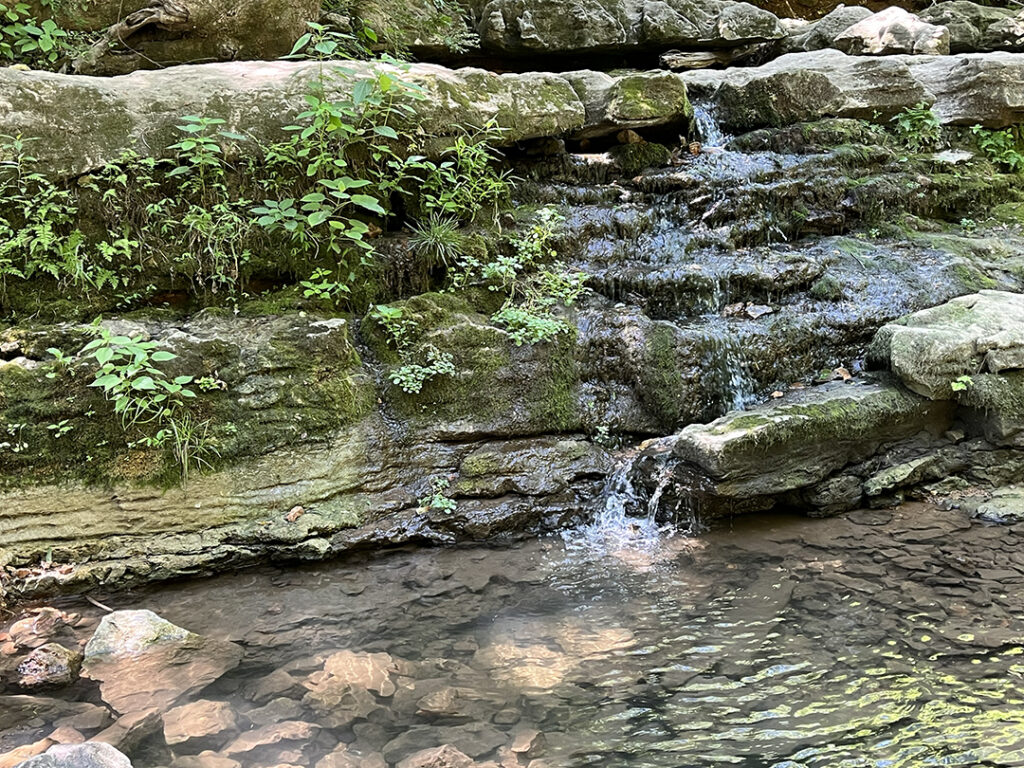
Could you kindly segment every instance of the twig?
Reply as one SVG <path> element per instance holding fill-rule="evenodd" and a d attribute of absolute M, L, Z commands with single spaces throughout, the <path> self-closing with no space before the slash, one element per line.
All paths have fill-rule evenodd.
<path fill-rule="evenodd" d="M 103 604 L 88 595 L 84 595 L 85 599 L 92 604 L 97 607 L 109 613 L 115 612 L 113 611 L 115 610 Z"/>

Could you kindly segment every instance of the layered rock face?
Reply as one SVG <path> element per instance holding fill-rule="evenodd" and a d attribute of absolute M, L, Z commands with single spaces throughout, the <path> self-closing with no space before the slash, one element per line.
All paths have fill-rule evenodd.
<path fill-rule="evenodd" d="M 1013 12 L 953 1 L 921 13 L 841 7 L 816 22 L 794 22 L 742 2 L 494 0 L 461 5 L 365 3 L 345 18 L 336 7 L 323 17 L 322 34 L 358 34 L 369 21 L 382 33 L 362 42 L 450 63 L 275 61 L 322 9 L 293 4 L 247 40 L 257 6 L 152 5 L 119 19 L 101 2 L 80 28 L 115 27 L 79 70 L 111 74 L 153 64 L 222 60 L 105 77 L 0 68 L 0 135 L 30 139 L 27 150 L 4 144 L 5 169 L 24 162 L 80 203 L 72 223 L 82 240 L 61 234 L 63 265 L 86 265 L 89 238 L 112 201 L 126 201 L 113 223 L 127 228 L 151 210 L 122 167 L 127 152 L 155 174 L 148 189 L 182 184 L 184 134 L 208 131 L 228 170 L 216 183 L 236 194 L 225 208 L 241 220 L 267 205 L 245 174 L 274 165 L 304 110 L 345 104 L 322 125 L 323 135 L 353 129 L 373 83 L 390 94 L 369 155 L 412 166 L 468 154 L 481 129 L 495 150 L 491 162 L 516 179 L 504 212 L 454 222 L 459 258 L 429 253 L 427 225 L 446 220 L 400 183 L 358 214 L 375 252 L 348 305 L 322 301 L 319 270 L 342 269 L 322 251 L 299 257 L 287 238 L 253 237 L 232 253 L 231 288 L 206 283 L 201 253 L 217 223 L 193 218 L 187 243 L 109 243 L 95 259 L 106 270 L 130 264 L 132 286 L 53 281 L 60 265 L 22 265 L 3 253 L 0 408 L 6 433 L 0 453 L 0 563 L 19 594 L 196 574 L 266 559 L 317 559 L 369 546 L 492 538 L 557 527 L 588 512 L 622 447 L 661 437 L 636 466 L 635 481 L 652 495 L 669 471 L 673 485 L 659 491 L 666 517 L 694 508 L 707 517 L 790 505 L 828 514 L 867 502 L 881 504 L 952 474 L 983 491 L 1005 483 L 1020 464 L 1015 348 L 1002 346 L 1024 278 L 1020 174 L 1013 146 L 1024 115 L 1024 62 Z M 169 377 L 203 381 L 200 417 L 212 448 L 188 479 L 173 467 L 194 445 L 186 435 L 166 451 L 125 437 L 125 420 L 101 394 L 89 341 L 102 332 L 159 349 Z M 493 281 L 462 290 L 458 268 L 509 268 L 525 255 L 586 279 L 589 292 L 551 312 L 557 330 L 538 341 L 500 317 L 505 297 Z M 403 387 L 408 370 L 373 303 L 404 317 L 398 336 L 447 364 L 420 389 Z M 892 377 L 816 388 L 823 371 L 856 380 L 878 328 L 870 359 Z M 559 225 L 533 256 L 528 250 L 542 211 L 557 212 Z M 273 177 L 294 212 L 316 202 Z M 630 61 L 653 67 L 659 56 L 670 67 L 701 71 L 601 68 Z M 744 407 L 802 386 L 773 407 L 747 412 Z M 978 322 L 952 331 L 958 312 L 974 313 Z M 323 224 L 320 212 L 292 226 Z M 781 457 L 768 477 L 765 453 Z M 949 348 L 933 359 L 933 338 Z"/>
<path fill-rule="evenodd" d="M 898 323 L 882 327 L 869 352 L 876 367 L 889 369 L 899 380 L 883 379 L 877 383 L 843 383 L 785 397 L 779 404 L 731 414 L 707 425 L 694 425 L 648 447 L 638 470 L 648 484 L 655 483 L 663 466 L 672 473 L 672 484 L 660 511 L 668 517 L 685 505 L 685 511 L 715 516 L 778 507 L 803 508 L 826 514 L 853 509 L 866 502 L 883 505 L 907 494 L 932 494 L 977 483 L 1013 484 L 1021 475 L 1024 459 L 1019 451 L 1024 425 L 1021 391 L 1022 295 L 985 290 L 915 314 Z"/>

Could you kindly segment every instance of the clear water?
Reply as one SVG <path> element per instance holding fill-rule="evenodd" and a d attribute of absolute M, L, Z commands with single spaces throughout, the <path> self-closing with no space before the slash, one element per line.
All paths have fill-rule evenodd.
<path fill-rule="evenodd" d="M 302 681 L 338 649 L 388 653 L 402 668 L 394 696 L 377 698 L 378 708 L 363 722 L 320 730 L 316 740 L 280 743 L 235 757 L 245 768 L 282 763 L 312 766 L 339 743 L 394 763 L 414 750 L 452 742 L 483 760 L 515 760 L 506 748 L 523 728 L 544 734 L 539 766 L 743 766 L 747 768 L 899 768 L 1024 765 L 1024 562 L 1020 529 L 981 526 L 960 513 L 919 506 L 829 520 L 763 516 L 693 538 L 620 514 L 629 499 L 612 494 L 600 522 L 555 537 L 502 548 L 478 547 L 396 552 L 366 559 L 299 569 L 253 571 L 102 598 L 116 608 L 149 608 L 190 630 L 238 642 L 246 648 L 243 665 L 199 695 L 230 702 L 242 718 L 256 706 L 247 692 L 253 682 L 283 668 L 299 682 L 286 696 L 300 702 L 302 720 L 315 723 L 323 716 L 304 704 Z M 136 766 L 167 765 L 175 756 L 155 739 L 134 756 Z M 423 712 L 423 697 L 441 688 L 455 689 L 456 705 L 444 714 Z M 46 736 L 47 723 L 7 732 L 5 746 Z M 101 611 L 83 602 L 72 606 L 94 624 Z"/>

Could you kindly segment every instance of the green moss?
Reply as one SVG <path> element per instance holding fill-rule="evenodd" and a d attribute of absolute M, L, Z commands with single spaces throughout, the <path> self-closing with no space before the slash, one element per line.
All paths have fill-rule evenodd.
<path fill-rule="evenodd" d="M 638 393 L 645 410 L 653 415 L 666 431 L 675 428 L 690 410 L 688 399 L 689 389 L 685 372 L 687 365 L 672 326 L 667 323 L 657 323 L 652 326 L 644 351 L 643 363 L 640 369 L 641 378 Z"/>
<path fill-rule="evenodd" d="M 846 296 L 841 282 L 831 275 L 826 274 L 821 277 L 812 284 L 809 290 L 809 295 L 813 298 L 824 301 L 840 301 Z"/>
<path fill-rule="evenodd" d="M 648 168 L 661 167 L 669 163 L 671 154 L 668 148 L 661 144 L 650 142 L 617 145 L 610 150 L 610 154 L 625 174 L 634 175 Z"/>
<path fill-rule="evenodd" d="M 996 288 L 998 285 L 997 281 L 985 274 L 973 264 L 961 261 L 950 266 L 949 270 L 963 287 L 968 292 L 975 292 L 979 290 Z"/>

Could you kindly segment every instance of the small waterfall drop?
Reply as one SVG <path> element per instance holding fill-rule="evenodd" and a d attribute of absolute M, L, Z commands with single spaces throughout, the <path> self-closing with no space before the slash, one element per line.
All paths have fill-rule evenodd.
<path fill-rule="evenodd" d="M 601 506 L 592 520 L 580 526 L 561 532 L 567 551 L 583 554 L 612 553 L 622 550 L 653 550 L 658 549 L 664 536 L 675 532 L 673 526 L 660 526 L 655 518 L 657 500 L 652 504 L 644 499 L 642 493 L 634 486 L 631 478 L 634 468 L 634 463 L 641 455 L 638 450 L 625 456 L 609 478 L 601 495 Z M 665 485 L 669 481 L 666 473 Z"/>
<path fill-rule="evenodd" d="M 723 148 L 731 137 L 723 133 L 713 114 L 711 104 L 694 102 L 693 106 L 694 112 L 694 120 L 703 145 L 712 148 Z"/>

